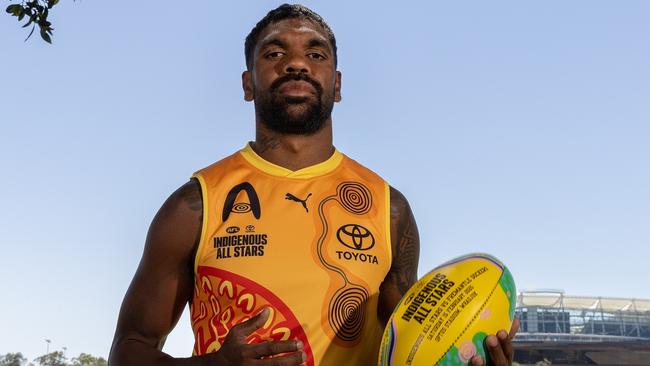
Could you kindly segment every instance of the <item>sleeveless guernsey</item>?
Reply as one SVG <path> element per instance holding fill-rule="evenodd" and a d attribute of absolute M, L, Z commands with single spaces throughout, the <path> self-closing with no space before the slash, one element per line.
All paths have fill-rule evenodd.
<path fill-rule="evenodd" d="M 265 161 L 247 145 L 244 149 L 195 173 L 202 190 L 204 211 L 201 239 L 195 258 L 195 286 L 191 307 L 191 320 L 195 338 L 194 355 L 200 355 L 217 351 L 233 326 L 252 317 L 265 308 L 271 309 L 269 319 L 264 326 L 250 336 L 249 341 L 298 339 L 303 342 L 308 366 L 376 365 L 382 330 L 377 314 L 379 287 L 391 266 L 389 199 L 389 185 L 376 174 L 336 150 L 327 161 L 295 172 Z"/>

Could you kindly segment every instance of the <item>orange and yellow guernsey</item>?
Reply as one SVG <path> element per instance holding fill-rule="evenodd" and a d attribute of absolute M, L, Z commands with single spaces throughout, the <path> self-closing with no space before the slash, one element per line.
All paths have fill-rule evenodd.
<path fill-rule="evenodd" d="M 249 341 L 298 339 L 303 342 L 308 366 L 370 365 L 375 364 L 383 330 L 377 316 L 378 289 L 391 265 L 389 210 L 389 185 L 376 174 L 337 151 L 325 162 L 296 171 L 292 171 L 265 161 L 247 145 L 244 149 L 195 173 L 202 189 L 204 206 L 202 235 L 195 259 L 195 287 L 191 307 L 191 320 L 195 338 L 194 355 L 201 355 L 219 350 L 229 330 L 235 325 L 250 318 L 265 308 L 270 308 L 270 317 L 266 324 L 250 337 Z"/>

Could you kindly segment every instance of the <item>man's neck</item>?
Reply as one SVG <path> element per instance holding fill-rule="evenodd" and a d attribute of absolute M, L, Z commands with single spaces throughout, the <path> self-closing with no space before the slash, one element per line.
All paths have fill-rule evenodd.
<path fill-rule="evenodd" d="M 334 149 L 332 142 L 332 133 L 331 122 L 328 122 L 322 129 L 315 133 L 310 135 L 287 135 L 278 133 L 270 130 L 260 123 L 256 123 L 256 138 L 252 145 L 253 150 L 261 157 L 265 160 L 288 169 L 294 171 L 323 162 L 332 156 Z"/>

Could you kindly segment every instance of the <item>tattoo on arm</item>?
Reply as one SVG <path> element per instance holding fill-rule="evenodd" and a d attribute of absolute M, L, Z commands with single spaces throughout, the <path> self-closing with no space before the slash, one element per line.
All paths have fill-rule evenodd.
<path fill-rule="evenodd" d="M 181 198 L 190 210 L 198 213 L 198 220 L 202 226 L 203 220 L 203 200 L 201 187 L 198 179 L 193 178 L 182 187 L 181 187 L 179 192 Z M 201 238 L 201 226 L 199 226 L 195 236 L 193 254 L 187 265 L 187 272 L 193 274 L 195 262 L 194 261 L 197 248 Z M 158 345 L 160 350 L 164 344 L 166 337 L 161 340 L 162 343 Z M 191 295 L 188 300 L 191 304 Z"/>
<path fill-rule="evenodd" d="M 196 179 L 192 179 L 191 181 L 186 184 L 187 189 L 182 189 L 180 193 L 182 198 L 187 205 L 192 211 L 201 212 L 199 216 L 199 221 L 202 222 L 203 208 L 202 195 L 200 185 Z"/>
<path fill-rule="evenodd" d="M 398 290 L 403 294 L 407 292 L 411 285 L 417 281 L 417 272 L 419 253 L 419 237 L 417 227 L 412 213 L 407 201 L 399 192 L 395 191 L 398 197 L 394 200 L 396 204 L 391 199 L 391 220 L 396 221 L 396 245 L 394 245 L 395 251 L 392 265 L 390 271 L 396 284 Z"/>

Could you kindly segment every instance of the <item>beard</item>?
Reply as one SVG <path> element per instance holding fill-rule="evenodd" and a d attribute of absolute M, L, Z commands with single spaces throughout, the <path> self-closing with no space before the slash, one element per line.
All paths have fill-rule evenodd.
<path fill-rule="evenodd" d="M 263 125 L 275 132 L 291 135 L 308 135 L 318 132 L 330 118 L 334 101 L 334 92 L 329 95 L 324 95 L 322 86 L 316 81 L 303 74 L 287 74 L 274 81 L 267 92 L 255 92 L 255 110 Z M 308 81 L 316 91 L 316 100 L 306 97 L 284 96 L 278 93 L 279 86 L 288 81 Z"/>

